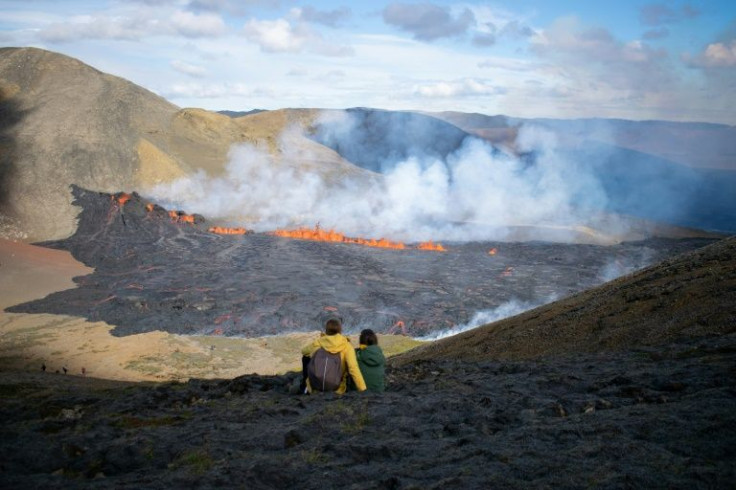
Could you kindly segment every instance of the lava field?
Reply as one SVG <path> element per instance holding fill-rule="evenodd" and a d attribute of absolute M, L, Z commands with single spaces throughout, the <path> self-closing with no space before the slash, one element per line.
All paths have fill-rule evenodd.
<path fill-rule="evenodd" d="M 671 255 L 698 248 L 713 241 L 706 239 L 657 239 L 606 246 L 529 242 L 521 243 L 487 242 L 445 243 L 445 251 L 422 250 L 410 245 L 403 249 L 381 248 L 352 243 L 337 243 L 287 238 L 270 233 L 247 233 L 242 229 L 211 229 L 202 216 L 170 211 L 148 202 L 137 194 L 104 194 L 73 187 L 76 204 L 82 207 L 77 232 L 67 239 L 39 244 L 47 247 L 68 250 L 77 259 L 96 270 L 92 274 L 73 279 L 79 287 L 51 294 L 43 299 L 10 307 L 10 312 L 68 314 L 113 324 L 115 336 L 159 330 L 174 333 L 252 337 L 321 329 L 327 316 L 341 317 L 349 334 L 368 327 L 380 332 L 424 336 L 469 322 L 477 312 L 491 310 L 514 300 L 526 304 L 541 304 L 601 284 L 614 271 L 624 274 Z"/>

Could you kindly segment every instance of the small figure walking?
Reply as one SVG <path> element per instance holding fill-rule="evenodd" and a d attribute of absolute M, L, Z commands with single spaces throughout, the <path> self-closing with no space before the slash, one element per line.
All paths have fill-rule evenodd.
<path fill-rule="evenodd" d="M 46 367 L 45 363 L 42 363 L 41 369 L 44 373 L 46 371 Z"/>

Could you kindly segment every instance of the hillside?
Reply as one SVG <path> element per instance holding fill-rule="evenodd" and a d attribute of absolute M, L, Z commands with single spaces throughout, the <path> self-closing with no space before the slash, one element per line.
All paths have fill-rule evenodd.
<path fill-rule="evenodd" d="M 655 121 L 633 121 L 610 119 L 529 119 L 454 112 L 441 112 L 428 115 L 450 123 L 471 134 L 532 160 L 537 157 L 520 146 L 520 135 L 532 128 L 546 132 L 554 142 L 556 154 L 579 169 L 599 183 L 606 196 L 605 211 L 678 226 L 718 231 L 732 235 L 736 230 L 736 127 L 719 124 Z"/>
<path fill-rule="evenodd" d="M 734 284 L 735 243 L 733 238 L 667 261 L 637 274 L 514 319 L 417 350 L 388 366 L 386 393 L 298 395 L 298 373 L 275 376 L 246 375 L 224 380 L 192 379 L 185 383 L 131 384 L 49 372 L 0 372 L 0 416 L 4 422 L 0 434 L 0 485 L 4 488 L 192 488 L 237 487 L 247 481 L 250 488 L 325 488 L 325 482 L 350 481 L 350 488 L 731 488 L 735 477 L 734 454 L 736 435 Z"/>
<path fill-rule="evenodd" d="M 507 147 L 514 147 L 519 128 L 525 125 L 536 125 L 554 132 L 564 147 L 576 147 L 586 141 L 609 144 L 626 149 L 640 152 L 691 167 L 727 170 L 736 170 L 736 127 L 722 124 L 656 121 L 635 121 L 612 119 L 577 119 L 571 120 L 539 118 L 517 118 L 500 115 L 490 116 L 476 113 L 443 112 L 426 114 L 455 125 L 463 130 Z"/>
<path fill-rule="evenodd" d="M 228 167 L 231 150 L 236 143 L 247 143 L 269 154 L 268 165 L 280 166 L 277 175 L 309 176 L 309 182 L 319 182 L 322 194 L 343 186 L 367 190 L 400 163 L 418 161 L 424 167 L 437 161 L 450 166 L 462 156 L 464 144 L 479 135 L 495 144 L 487 150 L 502 161 L 506 151 L 515 152 L 518 129 L 524 120 L 499 116 L 453 113 L 432 114 L 362 108 L 339 110 L 297 109 L 220 113 L 194 108 L 180 108 L 129 81 L 104 73 L 68 56 L 33 48 L 0 48 L 0 237 L 35 241 L 65 238 L 74 233 L 78 211 L 72 204 L 70 184 L 101 192 L 136 191 L 144 195 L 154 187 L 184 177 L 230 180 L 238 171 Z M 572 181 L 580 168 L 582 181 L 592 182 L 582 192 L 564 188 L 569 184 L 562 181 L 556 195 L 571 195 L 569 205 L 594 203 L 586 217 L 565 226 L 598 227 L 596 213 L 623 214 L 620 221 L 644 231 L 620 236 L 619 230 L 597 230 L 615 241 L 657 235 L 682 235 L 682 230 L 667 230 L 658 224 L 729 233 L 736 231 L 736 171 L 724 164 L 733 154 L 730 146 L 732 127 L 715 125 L 595 120 L 591 121 L 530 120 L 552 130 L 562 142 L 557 155 L 565 161 Z M 543 170 L 535 155 L 527 152 L 516 162 L 518 174 L 533 180 L 536 171 Z M 547 223 L 505 222 L 509 227 L 540 228 L 540 233 L 520 234 L 518 240 L 546 237 L 556 240 Z M 176 194 L 180 186 L 161 197 L 170 203 L 201 204 L 202 196 Z M 697 141 L 707 142 L 703 158 L 687 166 L 679 164 L 684 159 L 692 160 Z M 621 142 L 602 138 L 606 126 L 620 128 Z M 506 180 L 494 192 L 486 189 L 487 182 L 478 181 L 474 193 L 498 192 L 509 186 Z M 243 216 L 231 214 L 211 216 L 224 223 L 239 222 Z M 455 221 L 474 220 L 475 210 L 451 217 Z M 422 207 L 422 201 L 400 201 L 409 208 Z M 295 183 L 273 184 L 267 181 L 257 184 L 290 187 Z M 454 194 L 465 195 L 470 191 L 454 189 Z M 716 162 L 710 157 L 715 154 L 723 156 Z M 411 194 L 406 182 L 399 186 Z"/>
<path fill-rule="evenodd" d="M 0 111 L 3 123 L 0 130 L 0 214 L 13 218 L 20 230 L 14 234 L 32 241 L 67 237 L 75 231 L 78 210 L 71 205 L 71 184 L 100 191 L 144 191 L 152 186 L 201 170 L 216 176 L 223 172 L 231 145 L 245 141 L 275 151 L 279 133 L 269 132 L 269 128 L 283 129 L 283 124 L 263 123 L 280 114 L 263 113 L 232 119 L 226 115 L 199 109 L 181 109 L 158 96 L 126 80 L 103 73 L 73 58 L 34 48 L 0 48 Z M 344 170 L 346 165 L 335 153 L 295 134 L 290 142 L 295 149 L 306 147 L 316 156 L 315 168 L 327 163 L 330 168 L 336 165 Z"/>
<path fill-rule="evenodd" d="M 618 351 L 665 344 L 684 339 L 724 335 L 736 332 L 736 238 L 732 237 L 668 260 L 654 266 L 567 298 L 501 321 L 423 346 L 395 359 L 397 366 L 424 360 L 450 359 L 468 361 L 484 361 L 506 359 L 530 359 L 574 353 Z"/>

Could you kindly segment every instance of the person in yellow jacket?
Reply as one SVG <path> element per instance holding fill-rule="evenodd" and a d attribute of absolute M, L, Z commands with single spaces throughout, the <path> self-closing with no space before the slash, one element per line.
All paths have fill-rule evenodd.
<path fill-rule="evenodd" d="M 302 350 L 303 358 L 303 366 L 306 368 L 309 359 L 319 348 L 324 348 L 327 352 L 335 354 L 339 353 L 341 361 L 343 377 L 339 387 L 334 391 L 338 394 L 345 393 L 347 386 L 347 376 L 350 375 L 358 391 L 366 391 L 366 385 L 357 362 L 355 351 L 348 338 L 342 335 L 342 326 L 339 320 L 333 318 L 326 322 L 325 333 L 317 339 L 304 347 Z M 307 389 L 310 393 L 312 390 L 308 380 L 306 382 Z"/>

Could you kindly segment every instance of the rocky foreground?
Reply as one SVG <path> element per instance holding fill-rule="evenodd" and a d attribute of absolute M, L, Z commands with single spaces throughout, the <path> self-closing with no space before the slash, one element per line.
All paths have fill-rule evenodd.
<path fill-rule="evenodd" d="M 386 394 L 295 395 L 296 374 L 274 377 L 246 376 L 230 380 L 146 385 L 122 384 L 55 374 L 1 375 L 0 488 L 322 488 L 339 486 L 354 488 L 732 488 L 736 472 L 736 335 L 730 334 L 617 353 L 572 355 L 517 362 L 422 361 L 389 370 Z"/>

